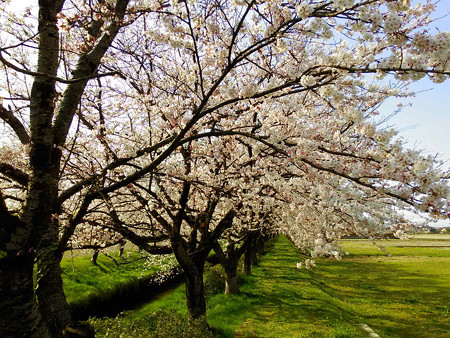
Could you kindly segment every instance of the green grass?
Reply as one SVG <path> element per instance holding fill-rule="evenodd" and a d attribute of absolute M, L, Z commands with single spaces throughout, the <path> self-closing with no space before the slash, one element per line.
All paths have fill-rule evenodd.
<path fill-rule="evenodd" d="M 79 304 L 88 303 L 91 298 L 98 297 L 108 297 L 112 295 L 119 289 L 136 282 L 140 279 L 148 277 L 160 270 L 160 267 L 151 265 L 137 252 L 124 253 L 124 258 L 119 258 L 116 253 L 111 255 L 120 263 L 118 267 L 112 259 L 100 254 L 97 261 L 97 266 L 90 261 L 91 256 L 77 256 L 73 258 L 67 257 L 63 258 L 61 265 L 64 290 L 69 304 Z"/>
<path fill-rule="evenodd" d="M 450 247 L 428 247 L 433 243 L 450 244 L 446 237 L 414 238 L 410 241 L 390 240 L 381 242 L 393 256 L 388 257 L 370 242 L 361 240 L 345 240 L 342 244 L 350 254 L 341 261 L 322 259 L 313 270 L 296 269 L 295 265 L 302 255 L 285 237 L 280 237 L 271 250 L 253 270 L 252 276 L 244 277 L 241 287 L 242 293 L 238 295 L 211 294 L 207 300 L 207 320 L 218 336 L 225 337 L 361 337 L 368 336 L 357 325 L 366 323 L 382 337 L 449 337 L 450 271 Z M 135 311 L 125 313 L 119 321 L 130 322 L 141 320 L 141 325 L 161 309 L 175 311 L 186 320 L 186 306 L 183 285 L 172 292 Z M 102 325 L 100 320 L 97 325 Z"/>
<path fill-rule="evenodd" d="M 446 239 L 445 235 L 433 235 L 437 237 L 434 239 L 412 238 L 408 240 L 404 240 L 392 239 L 375 241 L 380 246 L 385 247 L 386 251 L 393 256 L 427 257 L 450 257 L 450 238 Z M 353 239 L 349 240 L 342 240 L 341 243 L 351 256 L 386 256 L 386 252 L 381 251 L 378 246 L 367 240 L 361 239 Z"/>
<path fill-rule="evenodd" d="M 338 300 L 330 296 L 327 289 L 317 277 L 317 272 L 296 269 L 295 266 L 301 255 L 286 238 L 280 237 L 270 252 L 264 256 L 258 267 L 253 270 L 253 275 L 246 279 L 246 283 L 241 288 L 242 294 L 230 297 L 223 295 L 215 295 L 209 302 L 210 309 L 208 313 L 208 319 L 211 326 L 221 328 L 223 337 L 241 336 L 248 337 L 340 337 L 349 336 L 356 337 L 363 336 L 352 320 L 352 314 L 343 307 Z"/>
<path fill-rule="evenodd" d="M 160 295 L 153 301 L 136 310 L 127 312 L 124 317 L 132 319 L 133 318 L 141 319 L 145 317 L 150 313 L 156 312 L 162 309 L 167 309 L 174 310 L 187 319 L 187 311 L 185 289 L 185 284 L 178 285 L 179 286 Z M 217 276 L 222 267 L 218 266 L 207 268 L 205 275 L 205 292 L 209 300 L 214 293 L 224 292 L 224 279 Z"/>

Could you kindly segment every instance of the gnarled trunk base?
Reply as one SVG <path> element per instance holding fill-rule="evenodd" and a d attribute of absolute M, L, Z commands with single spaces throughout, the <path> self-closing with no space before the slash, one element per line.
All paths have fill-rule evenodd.
<path fill-rule="evenodd" d="M 61 273 L 60 260 L 56 258 L 47 259 L 49 260 L 39 261 L 38 268 L 38 286 L 35 293 L 37 294 L 41 313 L 49 328 L 54 336 L 60 336 L 63 331 L 72 321 L 70 310 L 64 293 Z"/>
<path fill-rule="evenodd" d="M 197 320 L 203 317 L 206 325 L 206 307 L 204 287 L 203 278 L 203 273 L 199 271 L 185 271 L 186 275 L 186 295 L 188 314 L 190 320 Z"/>
<path fill-rule="evenodd" d="M 238 294 L 240 291 L 239 287 L 238 282 L 237 274 L 231 275 L 230 276 L 227 274 L 225 282 L 225 294 Z"/>
<path fill-rule="evenodd" d="M 48 329 L 39 311 L 34 291 L 33 280 L 33 271 L 34 257 L 31 255 L 22 255 L 13 257 L 4 257 L 0 259 L 0 330 L 2 338 L 11 337 L 33 337 L 40 338 L 51 337 Z"/>

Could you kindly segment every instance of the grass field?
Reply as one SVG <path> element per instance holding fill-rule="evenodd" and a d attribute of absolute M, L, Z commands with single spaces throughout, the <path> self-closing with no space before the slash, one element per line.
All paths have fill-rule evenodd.
<path fill-rule="evenodd" d="M 388 257 L 370 242 L 362 240 L 346 240 L 341 242 L 350 255 L 339 262 L 325 259 L 321 260 L 313 270 L 300 270 L 295 267 L 302 254 L 284 237 L 280 237 L 273 247 L 253 270 L 252 276 L 244 277 L 240 295 L 226 296 L 222 294 L 212 294 L 207 298 L 208 321 L 218 336 L 227 337 L 364 337 L 368 335 L 358 326 L 365 323 L 382 337 L 450 337 L 449 311 L 450 299 L 450 237 L 446 234 L 413 238 L 408 241 L 388 240 L 380 242 L 392 256 Z M 138 310 L 125 313 L 118 321 L 131 323 L 135 321 L 142 325 L 160 309 L 178 311 L 182 316 L 186 317 L 184 287 L 181 287 Z M 109 337 L 120 336 L 119 331 L 110 332 Z M 98 328 L 103 322 L 97 321 Z"/>

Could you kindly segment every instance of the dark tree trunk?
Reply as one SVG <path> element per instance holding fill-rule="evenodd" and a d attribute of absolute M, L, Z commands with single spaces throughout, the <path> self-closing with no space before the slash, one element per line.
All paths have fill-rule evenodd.
<path fill-rule="evenodd" d="M 50 221 L 58 189 L 58 177 L 61 152 L 59 148 L 53 147 L 52 122 L 52 117 L 54 113 L 55 81 L 44 77 L 35 77 L 30 94 L 30 152 L 29 157 L 30 172 L 26 200 L 20 217 L 21 221 L 11 238 L 10 245 L 16 253 L 16 259 L 7 259 L 6 266 L 2 266 L 0 286 L 1 292 L 7 294 L 8 301 L 1 300 L 2 311 L 0 318 L 4 321 L 1 325 L 13 331 L 2 336 L 29 337 L 47 337 L 51 334 L 37 306 L 33 283 L 33 271 L 35 254 L 41 246 L 41 240 L 50 225 Z M 39 53 L 36 71 L 53 76 L 56 75 L 58 66 L 58 54 L 59 38 L 56 15 L 59 10 L 55 1 L 39 1 Z"/>
<path fill-rule="evenodd" d="M 92 255 L 91 262 L 95 265 L 97 265 L 97 261 L 99 253 L 99 250 L 94 250 L 93 257 Z"/>
<path fill-rule="evenodd" d="M 248 249 L 250 242 L 251 237 L 246 237 L 237 248 L 235 242 L 228 236 L 229 243 L 227 247 L 225 253 L 222 249 L 219 243 L 215 242 L 213 245 L 213 249 L 217 256 L 220 263 L 224 269 L 225 273 L 225 294 L 236 294 L 240 292 L 238 281 L 238 276 L 237 269 L 239 261 L 242 256 Z"/>
<path fill-rule="evenodd" d="M 56 185 L 51 170 L 43 170 L 40 175 L 31 176 L 28 195 L 20 220 L 14 230 L 7 245 L 10 249 L 5 257 L 0 257 L 0 294 L 0 337 L 49 337 L 51 333 L 45 320 L 40 311 L 41 304 L 37 304 L 33 281 L 33 269 L 36 256 L 36 252 L 41 252 L 41 240 L 45 232 L 50 226 L 51 213 L 56 189 Z"/>
<path fill-rule="evenodd" d="M 257 240 L 255 239 L 252 244 L 252 247 L 250 253 L 250 258 L 251 264 L 252 266 L 257 265 L 258 261 L 258 259 L 257 252 L 258 254 Z"/>
<path fill-rule="evenodd" d="M 252 266 L 257 265 L 258 261 L 258 255 L 260 256 L 264 254 L 265 243 L 267 239 L 263 235 L 252 234 L 250 239 L 244 256 L 243 273 L 246 275 L 250 275 L 251 273 Z"/>
<path fill-rule="evenodd" d="M 256 251 L 257 255 L 263 256 L 262 255 L 264 254 L 265 244 L 267 240 L 266 241 L 266 237 L 261 235 L 257 239 Z"/>
<path fill-rule="evenodd" d="M 254 244 L 252 239 L 250 240 L 244 255 L 243 272 L 246 276 L 251 275 L 252 263 L 252 255 L 251 253 L 253 249 Z"/>
<path fill-rule="evenodd" d="M 53 259 L 49 259 L 44 262 L 41 262 L 38 266 L 38 285 L 36 292 L 38 298 L 40 310 L 43 317 L 54 336 L 60 336 L 65 327 L 67 327 L 72 321 L 70 310 L 63 290 L 63 284 L 61 274 L 60 259 L 56 258 Z"/>
<path fill-rule="evenodd" d="M 187 303 L 188 315 L 190 320 L 200 320 L 200 322 L 204 322 L 204 326 L 207 326 L 206 321 L 206 305 L 204 288 L 203 275 L 203 266 L 199 266 L 194 268 L 188 268 L 184 270 L 186 275 L 186 299 Z"/>
<path fill-rule="evenodd" d="M 252 274 L 252 263 L 251 256 L 252 244 L 250 243 L 245 252 L 244 257 L 244 270 L 243 268 L 244 275 L 249 276 Z"/>
<path fill-rule="evenodd" d="M 0 257 L 0 337 L 35 337 L 37 338 L 50 337 L 50 333 L 39 311 L 34 291 L 33 280 L 33 271 L 34 257 L 30 252 L 26 255 L 23 254 L 19 255 L 9 255 L 6 257 Z"/>
<path fill-rule="evenodd" d="M 237 269 L 239 258 L 237 259 L 229 262 L 225 266 L 225 272 L 226 276 L 225 283 L 225 294 L 238 294 L 240 291 L 238 283 L 238 278 Z"/>
<path fill-rule="evenodd" d="M 37 278 L 37 284 L 36 293 L 38 300 L 41 313 L 51 332 L 55 336 L 60 336 L 66 326 L 68 326 L 72 321 L 71 313 L 64 294 L 60 263 L 63 255 L 56 245 L 58 238 L 58 223 L 55 221 L 50 223 L 49 227 L 42 239 L 40 250 L 38 251 Z"/>
<path fill-rule="evenodd" d="M 170 242 L 175 256 L 181 267 L 185 271 L 186 298 L 189 320 L 195 320 L 197 325 L 201 325 L 206 328 L 208 327 L 206 319 L 206 306 L 203 277 L 204 267 L 208 253 L 212 248 L 209 246 L 205 247 L 201 245 L 191 247 L 183 238 L 180 234 L 181 224 L 183 220 L 184 211 L 189 197 L 190 184 L 185 182 L 180 198 L 180 208 L 175 221 L 170 232 Z M 171 227 L 164 220 L 157 215 L 156 219 L 167 227 Z M 191 251 L 193 248 L 194 252 Z"/>
<path fill-rule="evenodd" d="M 121 242 L 119 248 L 119 257 L 121 257 L 122 259 L 124 251 L 126 242 Z"/>
<path fill-rule="evenodd" d="M 171 243 L 175 256 L 181 267 L 185 273 L 186 299 L 188 316 L 190 321 L 195 320 L 197 325 L 207 328 L 208 326 L 206 319 L 206 305 L 203 275 L 207 254 L 201 250 L 197 254 L 189 255 L 184 244 L 186 244 L 180 235 L 171 238 Z"/>
<path fill-rule="evenodd" d="M 186 248 L 186 243 L 180 235 L 171 236 L 171 245 L 176 258 L 185 273 L 186 297 L 188 315 L 190 320 L 199 320 L 207 328 L 206 315 L 206 305 L 203 279 L 204 265 L 206 261 L 207 254 L 201 254 L 197 253 L 190 256 Z"/>

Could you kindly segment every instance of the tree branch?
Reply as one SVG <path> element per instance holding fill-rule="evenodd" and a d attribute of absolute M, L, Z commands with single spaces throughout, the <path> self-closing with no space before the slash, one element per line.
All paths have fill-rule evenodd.
<path fill-rule="evenodd" d="M 0 106 L 0 118 L 6 122 L 14 131 L 22 144 L 29 144 L 30 142 L 30 137 L 27 131 L 19 119 L 16 118 L 13 113 L 9 110 L 8 110 L 1 105 Z"/>
<path fill-rule="evenodd" d="M 404 202 L 409 205 L 414 206 L 416 206 L 415 203 L 410 200 L 396 194 L 383 190 L 378 189 L 372 185 L 368 183 L 363 182 L 359 179 L 351 176 L 344 173 L 341 173 L 333 169 L 320 166 L 306 159 L 302 159 L 301 161 L 317 169 L 322 171 L 326 171 L 336 175 L 339 176 L 343 177 L 362 186 L 369 188 L 375 191 L 380 192 L 388 196 L 395 198 Z"/>
<path fill-rule="evenodd" d="M 0 163 L 0 173 L 13 180 L 23 186 L 26 187 L 28 184 L 29 179 L 29 175 L 16 168 L 9 164 L 5 163 Z"/>
<path fill-rule="evenodd" d="M 70 238 L 73 234 L 75 230 L 77 225 L 82 221 L 87 212 L 89 206 L 92 200 L 90 199 L 86 196 L 83 200 L 83 201 L 77 212 L 73 218 L 72 216 L 69 222 L 69 226 L 65 228 L 63 233 L 59 241 L 58 248 L 60 251 L 64 251 Z"/>
<path fill-rule="evenodd" d="M 112 170 L 122 165 L 126 164 L 130 161 L 139 157 L 157 150 L 173 141 L 175 137 L 172 136 L 154 145 L 147 147 L 137 151 L 135 156 L 131 156 L 123 158 L 119 158 L 118 160 L 112 162 L 104 168 L 100 174 L 95 176 L 90 177 L 86 179 L 75 184 L 61 193 L 58 199 L 58 204 L 60 205 L 66 200 L 75 194 L 83 189 L 84 187 L 93 183 L 98 179 L 102 177 Z M 129 183 L 134 181 L 130 181 L 125 184 L 121 185 L 117 188 L 123 187 Z M 115 188 L 109 192 L 116 190 Z"/>
<path fill-rule="evenodd" d="M 220 237 L 226 229 L 232 227 L 233 220 L 237 213 L 237 211 L 233 208 L 232 207 L 225 215 L 213 231 L 212 230 L 211 237 L 211 241 L 215 241 L 220 238 Z"/>
<path fill-rule="evenodd" d="M 180 196 L 179 205 L 180 203 L 180 208 L 173 226 L 171 230 L 171 237 L 178 235 L 179 235 L 181 227 L 182 222 L 184 217 L 185 209 L 188 202 L 190 189 L 191 185 L 189 182 L 184 182 L 183 187 L 183 189 Z"/>
<path fill-rule="evenodd" d="M 45 78 L 54 81 L 66 84 L 72 84 L 87 81 L 91 79 L 103 77 L 108 76 L 117 75 L 119 72 L 111 72 L 100 74 L 95 74 L 69 79 L 64 79 L 59 77 L 44 73 L 31 71 L 26 69 L 21 68 L 6 60 L 3 56 L 0 48 L 0 62 L 4 64 L 5 66 L 23 74 L 32 76 L 36 78 Z"/>
<path fill-rule="evenodd" d="M 165 218 L 160 215 L 157 211 L 153 209 L 153 210 L 150 211 L 151 216 L 155 218 L 155 219 L 165 230 L 169 232 L 171 231 L 171 227 L 169 223 Z"/>
<path fill-rule="evenodd" d="M 60 107 L 56 115 L 53 127 L 54 137 L 54 144 L 59 145 L 63 145 L 67 136 L 68 131 L 79 102 L 89 79 L 96 74 L 102 58 L 118 33 L 121 26 L 119 23 L 124 17 L 129 0 L 117 0 L 115 11 L 117 16 L 107 28 L 95 46 L 87 53 L 81 56 L 79 60 L 76 68 L 73 72 L 73 79 L 84 79 L 73 83 L 69 84 L 63 96 Z"/>

